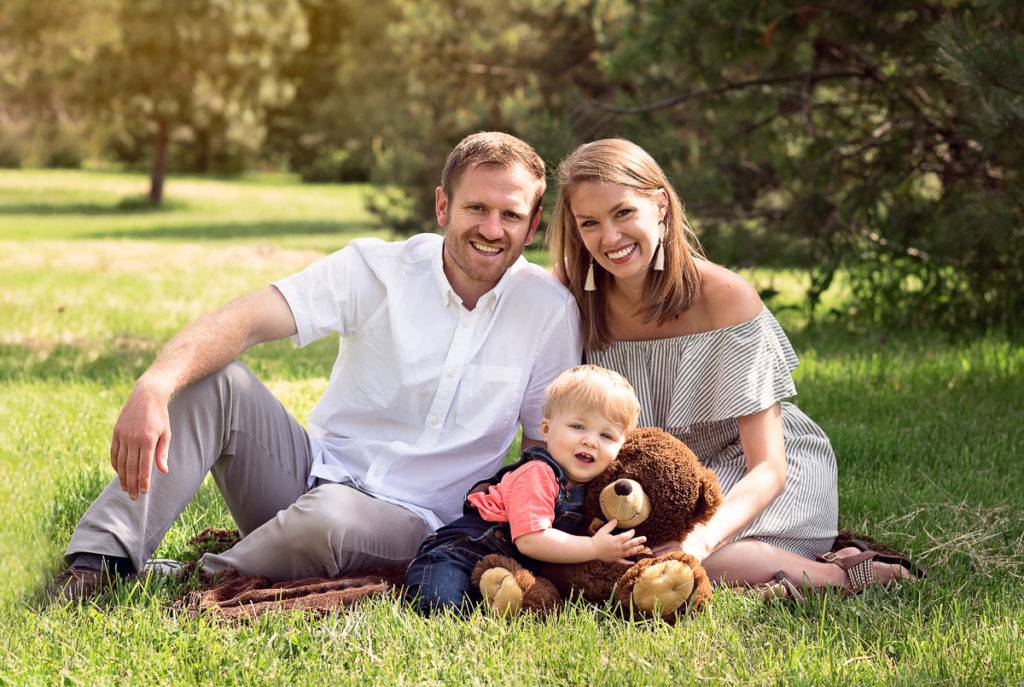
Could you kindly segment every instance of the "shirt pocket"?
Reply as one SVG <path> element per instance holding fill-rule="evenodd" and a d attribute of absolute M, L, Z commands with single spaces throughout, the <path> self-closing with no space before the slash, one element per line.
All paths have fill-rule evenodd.
<path fill-rule="evenodd" d="M 517 420 L 522 398 L 520 388 L 523 371 L 520 367 L 488 365 L 469 365 L 460 382 L 456 400 L 455 421 L 459 426 L 478 430 L 497 444 L 501 442 Z"/>

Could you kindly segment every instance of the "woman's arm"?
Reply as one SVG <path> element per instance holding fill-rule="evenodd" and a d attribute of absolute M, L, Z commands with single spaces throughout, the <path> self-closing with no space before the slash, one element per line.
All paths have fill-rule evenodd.
<path fill-rule="evenodd" d="M 682 544 L 682 550 L 702 560 L 720 546 L 730 541 L 765 510 L 784 489 L 786 477 L 786 459 L 780 406 L 777 402 L 772 407 L 753 414 L 737 418 L 740 438 L 746 459 L 746 473 L 725 496 L 722 505 L 710 521 L 697 527 Z M 654 550 L 655 554 L 680 549 L 673 543 Z"/>
<path fill-rule="evenodd" d="M 617 534 L 611 534 L 617 522 L 612 519 L 591 537 L 572 535 L 557 529 L 551 528 L 522 535 L 515 539 L 514 543 L 521 553 L 532 559 L 553 563 L 576 563 L 598 560 L 610 563 L 634 564 L 626 558 L 639 554 L 647 537 L 633 537 L 634 529 Z"/>

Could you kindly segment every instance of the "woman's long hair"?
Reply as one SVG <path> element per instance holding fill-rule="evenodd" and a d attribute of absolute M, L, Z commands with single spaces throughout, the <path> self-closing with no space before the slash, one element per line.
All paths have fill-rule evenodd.
<path fill-rule="evenodd" d="M 649 154 L 637 145 L 623 139 L 604 139 L 582 145 L 563 160 L 558 169 L 558 196 L 546 237 L 556 275 L 565 282 L 580 307 L 585 348 L 598 351 L 612 342 L 607 316 L 607 295 L 611 277 L 597 262 L 593 263 L 596 291 L 584 291 L 584 284 L 592 260 L 581 238 L 569 201 L 570 194 L 581 182 L 608 183 L 627 186 L 653 198 L 663 190 L 669 201 L 664 221 L 666 232 L 660 250 L 664 251 L 664 271 L 648 269 L 640 302 L 635 313 L 642 315 L 644 324 L 653 321 L 660 325 L 690 308 L 701 293 L 701 279 L 694 259 L 704 257 L 700 243 L 686 219 L 681 201 L 660 167 Z"/>

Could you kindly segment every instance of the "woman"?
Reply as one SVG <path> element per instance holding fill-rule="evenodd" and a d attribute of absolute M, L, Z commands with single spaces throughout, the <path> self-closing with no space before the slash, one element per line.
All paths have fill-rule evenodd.
<path fill-rule="evenodd" d="M 812 556 L 829 550 L 837 533 L 836 461 L 825 433 L 794 405 L 781 401 L 796 394 L 790 373 L 799 362 L 782 330 L 750 284 L 733 272 L 706 260 L 684 214 L 681 202 L 659 166 L 643 149 L 625 140 L 609 139 L 582 145 L 559 166 L 560 189 L 548 237 L 556 272 L 574 295 L 581 309 L 587 361 L 619 371 L 633 384 L 642 402 L 641 426 L 659 426 L 681 439 L 717 474 L 726 498 L 715 517 L 680 543 L 662 549 L 680 548 L 700 559 L 711 577 L 731 586 L 764 585 L 764 591 L 799 598 L 796 580 L 812 586 L 828 585 L 853 590 L 924 574 L 911 561 L 871 551 L 860 542 L 817 561 Z"/>

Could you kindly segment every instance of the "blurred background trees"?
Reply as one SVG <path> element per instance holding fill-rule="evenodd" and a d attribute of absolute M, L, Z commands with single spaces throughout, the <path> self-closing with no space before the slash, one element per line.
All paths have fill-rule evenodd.
<path fill-rule="evenodd" d="M 368 203 L 381 221 L 401 233 L 435 229 L 432 192 L 448 149 L 465 134 L 484 129 L 508 130 L 532 142 L 552 166 L 579 142 L 612 135 L 630 138 L 649 150 L 674 180 L 711 259 L 733 266 L 797 267 L 809 274 L 808 305 L 812 308 L 839 275 L 853 296 L 842 312 L 873 324 L 959 328 L 1018 327 L 1024 311 L 1024 194 L 1020 180 L 1024 158 L 1024 8 L 1008 0 L 947 0 L 844 3 L 718 0 L 378 0 L 190 0 L 169 4 L 153 0 L 6 0 L 0 15 L 0 165 L 76 166 L 87 159 L 156 171 L 163 155 L 171 171 L 228 173 L 267 167 L 293 171 L 309 182 L 373 181 Z"/>

